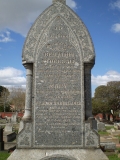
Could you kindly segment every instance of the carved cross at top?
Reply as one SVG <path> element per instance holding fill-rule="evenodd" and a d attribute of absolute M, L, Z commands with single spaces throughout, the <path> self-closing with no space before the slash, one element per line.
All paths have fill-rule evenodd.
<path fill-rule="evenodd" d="M 66 4 L 66 0 L 53 0 L 53 3 L 58 2 L 65 4 Z"/>

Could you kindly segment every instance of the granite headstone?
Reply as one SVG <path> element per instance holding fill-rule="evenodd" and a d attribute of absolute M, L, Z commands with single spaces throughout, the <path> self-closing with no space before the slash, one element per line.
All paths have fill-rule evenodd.
<path fill-rule="evenodd" d="M 97 122 L 97 127 L 98 131 L 105 131 L 106 130 L 105 125 L 103 122 Z"/>
<path fill-rule="evenodd" d="M 91 38 L 87 29 L 80 18 L 66 5 L 66 0 L 53 0 L 53 4 L 42 13 L 37 19 L 31 28 L 28 34 L 24 45 L 22 57 L 23 63 L 26 69 L 26 96 L 25 113 L 23 117 L 24 127 L 19 133 L 17 139 L 17 150 L 8 158 L 14 160 L 17 156 L 17 160 L 22 158 L 26 160 L 31 159 L 39 160 L 44 159 L 57 160 L 55 159 L 66 160 L 74 159 L 85 160 L 91 160 L 96 159 L 99 157 L 103 160 L 108 160 L 99 148 L 100 147 L 99 136 L 94 127 L 96 122 L 92 115 L 91 98 L 91 70 L 94 65 L 95 60 L 95 56 L 93 44 Z"/>

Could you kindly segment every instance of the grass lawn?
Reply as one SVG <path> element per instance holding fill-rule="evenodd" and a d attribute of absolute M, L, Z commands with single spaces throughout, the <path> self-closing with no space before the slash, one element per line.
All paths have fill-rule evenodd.
<path fill-rule="evenodd" d="M 117 155 L 110 155 L 108 156 L 109 160 L 120 160 L 120 157 L 119 159 Z"/>
<path fill-rule="evenodd" d="M 114 129 L 115 129 L 114 126 L 105 126 L 106 130 L 109 130 L 113 128 Z"/>
<path fill-rule="evenodd" d="M 0 160 L 7 160 L 7 158 L 11 155 L 9 153 L 5 152 L 0 152 Z"/>
<path fill-rule="evenodd" d="M 98 131 L 99 135 L 109 135 L 109 133 L 105 131 Z"/>
<path fill-rule="evenodd" d="M 104 136 L 105 134 L 106 136 L 110 134 L 110 132 L 109 134 L 106 130 L 109 130 L 115 127 L 113 126 L 105 126 L 106 129 L 105 131 L 98 131 L 99 134 Z"/>

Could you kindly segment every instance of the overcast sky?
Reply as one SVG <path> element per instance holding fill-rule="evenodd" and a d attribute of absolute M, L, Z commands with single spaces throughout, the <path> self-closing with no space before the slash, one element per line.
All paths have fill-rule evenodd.
<path fill-rule="evenodd" d="M 91 35 L 94 45 L 96 53 L 96 63 L 92 71 L 92 89 L 93 93 L 96 87 L 100 85 L 106 85 L 108 81 L 120 81 L 120 21 L 120 0 L 90 0 L 92 1 L 84 0 L 67 0 L 67 4 L 74 10 L 83 21 L 87 27 Z M 25 86 L 26 80 L 24 67 L 22 65 L 21 54 L 22 56 L 22 48 L 27 34 L 31 26 L 35 20 L 45 8 L 52 4 L 52 0 L 19 0 L 21 1 L 13 0 L 1 0 L 0 3 L 0 85 L 10 86 L 12 85 L 16 85 L 20 86 L 21 85 Z"/>

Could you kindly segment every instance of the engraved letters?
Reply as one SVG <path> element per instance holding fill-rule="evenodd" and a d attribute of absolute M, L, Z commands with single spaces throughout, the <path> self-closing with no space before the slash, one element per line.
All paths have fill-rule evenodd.
<path fill-rule="evenodd" d="M 48 34 L 50 35 L 47 40 L 47 42 L 39 52 L 37 57 L 36 80 L 36 96 L 37 94 L 36 103 L 36 109 L 35 113 L 36 117 L 35 124 L 35 139 L 37 139 L 37 144 L 42 144 L 42 139 L 38 136 L 44 134 L 46 135 L 47 143 L 52 145 L 53 142 L 51 140 L 54 134 L 59 138 L 57 143 L 60 144 L 61 142 L 61 138 L 64 137 L 67 141 L 68 137 L 68 132 L 71 139 L 71 144 L 75 141 L 73 131 L 75 132 L 79 140 L 74 143 L 77 144 L 81 144 L 81 138 L 80 134 L 81 126 L 80 124 L 81 120 L 81 84 L 80 86 L 81 79 L 81 75 L 80 62 L 80 58 L 78 53 L 76 49 L 71 42 L 69 38 L 69 31 L 68 27 L 60 17 L 57 17 L 54 21 L 49 28 Z M 64 140 L 63 144 L 67 143 Z M 42 81 L 44 83 L 41 83 L 41 79 Z M 59 134 L 62 133 L 62 135 Z"/>

